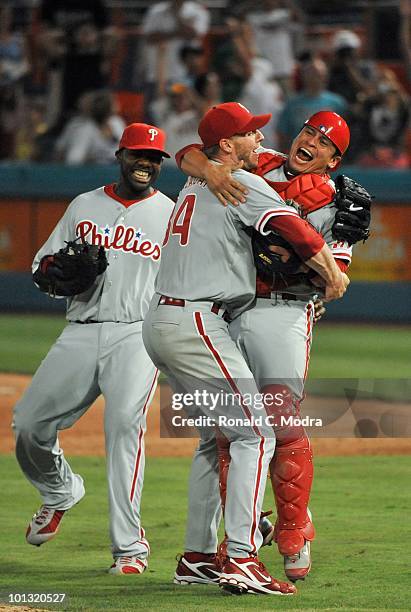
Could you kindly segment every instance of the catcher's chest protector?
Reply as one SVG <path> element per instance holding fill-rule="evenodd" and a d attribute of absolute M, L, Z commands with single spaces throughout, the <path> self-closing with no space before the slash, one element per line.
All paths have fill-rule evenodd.
<path fill-rule="evenodd" d="M 311 173 L 298 175 L 287 181 L 270 181 L 264 176 L 269 172 L 283 166 L 286 161 L 287 157 L 281 154 L 265 153 L 259 154 L 259 164 L 256 173 L 260 176 L 264 177 L 267 182 L 284 200 L 291 199 L 295 202 L 300 205 L 304 217 L 333 201 L 335 194 L 335 190 L 331 182 L 328 174 L 317 174 Z"/>
<path fill-rule="evenodd" d="M 335 191 L 330 184 L 328 175 L 308 174 L 301 174 L 286 182 L 276 182 L 267 180 L 267 183 L 285 200 L 291 199 L 299 205 L 304 217 L 330 203 L 334 200 Z"/>

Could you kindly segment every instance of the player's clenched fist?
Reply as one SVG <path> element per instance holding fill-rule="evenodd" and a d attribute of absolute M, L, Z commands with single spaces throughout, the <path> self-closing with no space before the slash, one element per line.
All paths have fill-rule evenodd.
<path fill-rule="evenodd" d="M 323 300 L 326 301 L 330 301 L 341 298 L 345 293 L 350 281 L 347 275 L 336 268 L 335 272 L 329 280 L 325 282 L 325 279 L 318 275 L 311 278 L 311 283 L 317 287 L 322 288 L 322 292 L 324 293 Z"/>
<path fill-rule="evenodd" d="M 325 296 L 324 301 L 329 301 L 341 298 L 345 293 L 350 282 L 348 276 L 344 273 L 340 271 L 340 274 L 332 284 L 327 284 L 325 288 Z"/>

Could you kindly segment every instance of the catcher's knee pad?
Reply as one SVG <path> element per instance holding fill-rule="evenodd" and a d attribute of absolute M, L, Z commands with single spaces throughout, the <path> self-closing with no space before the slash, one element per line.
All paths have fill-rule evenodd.
<path fill-rule="evenodd" d="M 230 453 L 230 442 L 223 434 L 219 433 L 217 436 L 217 450 L 219 469 L 219 483 L 220 495 L 223 513 L 224 513 L 226 497 L 227 483 L 228 471 L 230 463 L 231 458 Z"/>
<path fill-rule="evenodd" d="M 300 425 L 293 423 L 291 419 L 300 417 L 300 402 L 291 391 L 288 386 L 279 384 L 271 384 L 263 387 L 261 391 L 265 398 L 265 408 L 266 412 L 270 417 L 271 423 L 276 435 L 276 445 L 290 442 L 302 438 L 305 434 L 304 428 Z"/>

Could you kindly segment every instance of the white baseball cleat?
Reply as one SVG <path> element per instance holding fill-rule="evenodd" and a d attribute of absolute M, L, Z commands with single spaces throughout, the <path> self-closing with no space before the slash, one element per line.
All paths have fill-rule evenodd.
<path fill-rule="evenodd" d="M 284 555 L 284 568 L 287 578 L 293 582 L 300 580 L 304 580 L 310 571 L 311 567 L 310 542 L 305 539 L 305 543 L 301 550 L 296 554 L 288 556 Z"/>
<path fill-rule="evenodd" d="M 122 556 L 114 559 L 114 562 L 108 570 L 108 574 L 117 575 L 142 574 L 146 569 L 148 565 L 147 559 L 141 559 L 136 556 Z"/>
<path fill-rule="evenodd" d="M 82 478 L 80 478 L 78 497 L 70 508 L 62 510 L 51 508 L 43 504 L 32 518 L 26 531 L 26 541 L 30 544 L 37 546 L 39 546 L 53 538 L 58 532 L 61 520 L 66 512 L 72 507 L 81 501 L 85 494 L 85 491 Z"/>
<path fill-rule="evenodd" d="M 173 582 L 180 585 L 199 584 L 214 584 L 218 585 L 221 571 L 221 566 L 217 555 L 192 552 L 177 557 L 178 563 L 175 573 Z"/>
<path fill-rule="evenodd" d="M 305 578 L 309 573 L 311 569 L 311 541 L 305 540 L 303 546 L 298 553 L 291 555 L 284 555 L 284 570 L 287 578 L 293 582 L 300 580 L 305 580 Z M 307 508 L 307 513 L 309 517 L 310 521 L 312 521 L 312 514 L 309 508 Z"/>
<path fill-rule="evenodd" d="M 223 590 L 238 595 L 247 593 L 252 594 L 283 595 L 292 595 L 296 593 L 296 587 L 286 582 L 279 581 L 270 575 L 262 562 L 256 556 L 245 558 L 228 558 L 223 566 L 220 578 L 219 583 Z"/>
<path fill-rule="evenodd" d="M 58 533 L 60 522 L 65 512 L 64 510 L 57 510 L 43 505 L 33 517 L 27 528 L 26 535 L 26 541 L 30 544 L 37 546 L 39 546 L 53 538 Z"/>

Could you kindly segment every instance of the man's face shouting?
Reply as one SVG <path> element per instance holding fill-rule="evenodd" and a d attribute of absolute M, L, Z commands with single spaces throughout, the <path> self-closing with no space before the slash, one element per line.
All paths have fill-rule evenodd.
<path fill-rule="evenodd" d="M 335 146 L 328 137 L 318 130 L 306 124 L 292 143 L 287 164 L 288 170 L 295 174 L 308 173 L 322 174 L 331 170 L 337 165 L 341 158 L 341 156 Z"/>

